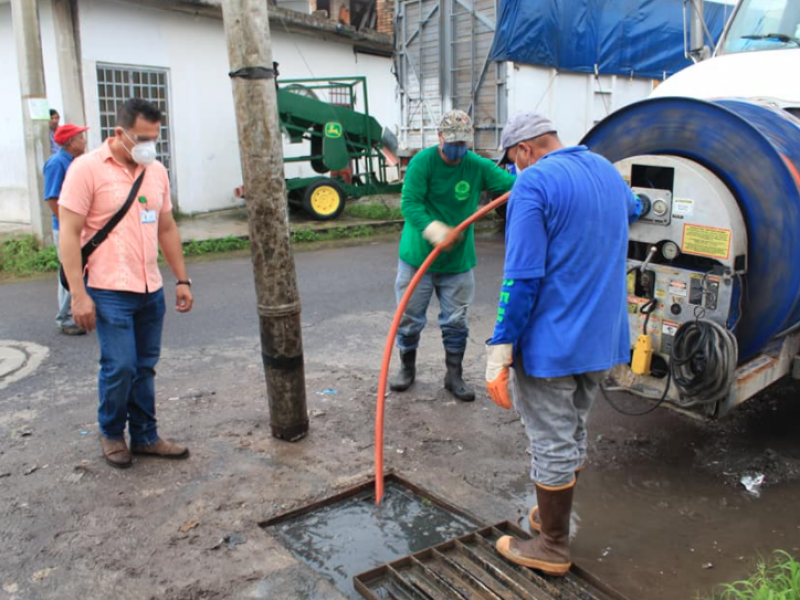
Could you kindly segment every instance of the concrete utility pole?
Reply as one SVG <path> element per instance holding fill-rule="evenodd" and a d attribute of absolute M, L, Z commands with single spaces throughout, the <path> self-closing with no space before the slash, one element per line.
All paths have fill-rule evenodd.
<path fill-rule="evenodd" d="M 273 65 L 266 0 L 222 0 L 223 18 L 227 40 L 238 129 L 239 144 L 245 185 L 251 247 L 259 315 L 263 362 L 266 376 L 272 435 L 292 442 L 305 436 L 308 428 L 299 298 L 293 256 L 291 250 L 283 165 L 282 139 L 278 123 L 276 88 L 271 69 Z"/>
<path fill-rule="evenodd" d="M 47 111 L 47 104 L 39 20 L 38 9 L 38 0 L 11 0 L 12 22 L 16 44 L 22 105 L 29 202 L 33 235 L 45 244 L 52 243 L 52 230 L 50 218 L 50 210 L 43 198 L 43 164 L 50 155 L 49 117 L 42 120 L 33 117 L 43 117 L 42 110 Z"/>
<path fill-rule="evenodd" d="M 82 78 L 82 71 L 80 63 L 80 47 L 77 23 L 77 13 L 75 0 L 52 0 L 52 7 L 54 24 L 63 107 L 62 123 L 68 122 L 81 126 L 86 124 Z"/>

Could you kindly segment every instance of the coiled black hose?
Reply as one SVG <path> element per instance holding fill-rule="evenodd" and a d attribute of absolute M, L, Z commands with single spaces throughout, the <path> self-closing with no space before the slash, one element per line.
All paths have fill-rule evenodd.
<path fill-rule="evenodd" d="M 684 407 L 714 403 L 723 399 L 727 396 L 735 380 L 735 372 L 738 359 L 738 343 L 732 332 L 715 322 L 703 318 L 683 323 L 676 333 L 671 352 L 670 368 L 674 382 L 680 393 L 678 404 Z"/>

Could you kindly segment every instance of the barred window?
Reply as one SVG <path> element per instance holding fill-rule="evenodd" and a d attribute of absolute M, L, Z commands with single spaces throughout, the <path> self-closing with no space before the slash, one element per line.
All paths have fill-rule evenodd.
<path fill-rule="evenodd" d="M 113 135 L 118 107 L 126 101 L 134 97 L 143 99 L 153 103 L 161 110 L 162 114 L 160 137 L 157 143 L 157 156 L 170 173 L 170 177 L 172 181 L 172 154 L 169 97 L 169 70 L 123 65 L 97 64 L 98 93 L 101 137 L 103 141 Z"/>

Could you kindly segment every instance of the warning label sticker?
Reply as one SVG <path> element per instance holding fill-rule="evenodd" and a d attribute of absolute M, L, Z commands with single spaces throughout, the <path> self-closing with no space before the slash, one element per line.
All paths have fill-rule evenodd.
<path fill-rule="evenodd" d="M 663 335 L 668 336 L 675 336 L 679 327 L 679 324 L 671 321 L 664 320 L 662 324 L 662 331 Z"/>
<path fill-rule="evenodd" d="M 722 259 L 728 259 L 730 252 L 731 234 L 731 230 L 721 229 L 689 224 L 685 224 L 684 227 L 682 250 L 685 253 Z"/>
<path fill-rule="evenodd" d="M 687 297 L 687 284 L 683 282 L 679 281 L 671 281 L 669 284 L 669 294 L 674 296 Z"/>

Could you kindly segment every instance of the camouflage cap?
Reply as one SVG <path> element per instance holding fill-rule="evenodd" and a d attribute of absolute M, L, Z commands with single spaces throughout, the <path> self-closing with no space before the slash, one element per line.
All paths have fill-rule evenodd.
<path fill-rule="evenodd" d="M 465 142 L 469 144 L 473 143 L 473 125 L 472 120 L 466 112 L 459 110 L 453 110 L 446 113 L 443 117 L 439 125 L 438 131 L 442 134 L 445 143 Z"/>

